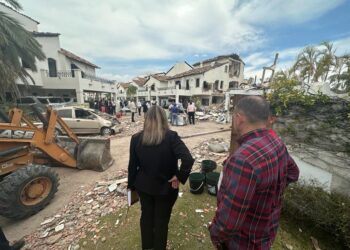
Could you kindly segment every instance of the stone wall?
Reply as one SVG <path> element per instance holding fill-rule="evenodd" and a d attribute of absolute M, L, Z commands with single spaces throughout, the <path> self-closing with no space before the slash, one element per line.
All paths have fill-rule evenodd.
<path fill-rule="evenodd" d="M 306 162 L 322 169 L 332 174 L 331 190 L 337 190 L 350 195 L 350 105 L 346 101 L 336 99 L 327 104 L 316 105 L 311 108 L 307 108 L 297 105 L 291 106 L 286 114 L 277 118 L 274 128 L 288 146 L 291 153 Z"/>

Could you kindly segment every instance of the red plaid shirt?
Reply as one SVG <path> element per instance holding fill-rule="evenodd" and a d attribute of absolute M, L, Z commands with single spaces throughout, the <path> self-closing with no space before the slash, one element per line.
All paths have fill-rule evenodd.
<path fill-rule="evenodd" d="M 283 191 L 290 182 L 297 181 L 299 176 L 299 170 L 293 159 L 290 157 L 284 144 L 273 130 L 265 129 L 260 129 L 250 132 L 241 137 L 239 141 L 240 145 L 239 149 L 227 159 L 223 171 L 223 179 L 217 198 L 218 202 L 216 214 L 209 229 L 212 241 L 219 249 L 237 249 L 241 250 L 246 249 L 270 249 L 276 235 L 280 216 Z"/>

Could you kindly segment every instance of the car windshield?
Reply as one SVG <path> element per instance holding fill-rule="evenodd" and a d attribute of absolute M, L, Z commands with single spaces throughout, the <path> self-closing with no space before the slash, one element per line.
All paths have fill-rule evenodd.
<path fill-rule="evenodd" d="M 49 104 L 48 100 L 46 99 L 48 98 L 39 98 L 37 99 L 41 102 L 39 103 L 45 104 Z"/>
<path fill-rule="evenodd" d="M 48 98 L 50 103 L 62 103 L 63 102 L 62 98 L 54 97 L 50 97 L 52 98 Z"/>
<path fill-rule="evenodd" d="M 24 97 L 26 98 L 21 98 L 17 99 L 17 103 L 28 104 L 33 104 L 35 103 L 34 99 L 29 97 Z"/>

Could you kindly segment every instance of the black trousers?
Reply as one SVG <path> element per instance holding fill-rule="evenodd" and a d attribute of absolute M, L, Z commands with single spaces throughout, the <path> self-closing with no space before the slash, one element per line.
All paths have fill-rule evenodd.
<path fill-rule="evenodd" d="M 135 117 L 135 113 L 133 111 L 131 114 L 132 118 L 132 122 L 135 122 L 134 115 Z"/>
<path fill-rule="evenodd" d="M 139 116 L 141 116 L 141 107 L 139 107 L 138 110 Z"/>
<path fill-rule="evenodd" d="M 195 124 L 195 115 L 194 117 L 195 113 L 193 112 L 188 112 L 189 122 L 191 124 Z"/>
<path fill-rule="evenodd" d="M 172 208 L 176 201 L 178 194 L 178 190 L 172 190 L 171 194 L 165 195 L 155 196 L 151 195 L 138 191 L 140 197 L 141 207 L 141 217 L 140 221 L 142 244 L 142 249 L 166 250 L 168 230 L 168 224 L 171 216 Z"/>
<path fill-rule="evenodd" d="M 11 250 L 11 248 L 9 244 L 9 242 L 3 232 L 2 228 L 0 226 L 0 249 L 3 250 Z"/>

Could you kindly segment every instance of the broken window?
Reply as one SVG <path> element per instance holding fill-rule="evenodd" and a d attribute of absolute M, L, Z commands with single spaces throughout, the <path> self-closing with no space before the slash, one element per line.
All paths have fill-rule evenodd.
<path fill-rule="evenodd" d="M 200 86 L 200 79 L 198 78 L 196 78 L 196 88 L 199 88 Z"/>
<path fill-rule="evenodd" d="M 229 88 L 232 89 L 237 89 L 238 87 L 238 82 L 236 81 L 233 81 L 229 82 Z"/>
<path fill-rule="evenodd" d="M 219 88 L 219 80 L 216 80 L 214 86 L 214 90 L 218 90 Z"/>
<path fill-rule="evenodd" d="M 175 84 L 176 85 L 180 86 L 179 87 L 180 90 L 181 88 L 181 81 L 176 81 Z"/>

